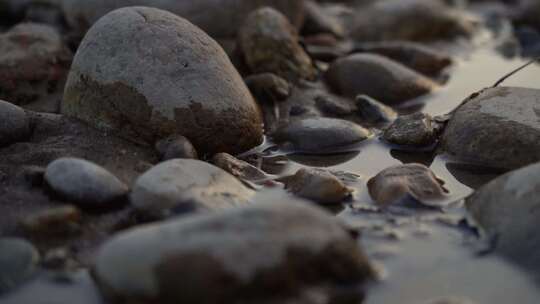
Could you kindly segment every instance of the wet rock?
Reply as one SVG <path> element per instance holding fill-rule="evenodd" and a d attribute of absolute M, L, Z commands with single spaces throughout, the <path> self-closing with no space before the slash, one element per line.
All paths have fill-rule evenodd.
<path fill-rule="evenodd" d="M 80 210 L 74 206 L 65 206 L 45 210 L 34 214 L 23 219 L 20 223 L 21 227 L 27 235 L 34 237 L 55 237 L 59 236 L 61 237 L 70 236 L 80 232 L 80 225 L 82 218 Z"/>
<path fill-rule="evenodd" d="M 83 33 L 102 16 L 118 8 L 130 6 L 144 6 L 153 7 L 169 11 L 188 20 L 199 27 L 214 38 L 229 38 L 234 37 L 249 13 L 261 7 L 270 6 L 282 12 L 295 26 L 299 26 L 303 21 L 304 5 L 303 0 L 297 0 L 293 1 L 287 0 L 205 0 L 189 1 L 167 0 L 117 0 L 113 2 L 106 0 L 62 0 L 64 12 L 69 25 Z"/>
<path fill-rule="evenodd" d="M 339 204 L 351 196 L 352 189 L 347 187 L 340 179 L 330 172 L 324 169 L 306 168 L 301 169 L 293 176 L 286 181 L 286 188 L 294 194 L 300 197 L 322 204 Z"/>
<path fill-rule="evenodd" d="M 257 101 L 262 102 L 267 102 L 282 101 L 289 97 L 291 93 L 291 88 L 288 82 L 284 79 L 274 74 L 270 73 L 263 73 L 249 76 L 244 79 L 246 84 Z"/>
<path fill-rule="evenodd" d="M 372 54 L 354 54 L 337 60 L 330 66 L 325 76 L 326 80 L 333 90 L 340 94 L 353 98 L 361 94 L 367 95 L 389 105 L 396 105 L 406 101 L 426 94 L 430 92 L 438 86 L 435 82 L 420 74 L 400 64 L 380 55 Z"/>
<path fill-rule="evenodd" d="M 61 158 L 54 161 L 47 166 L 44 178 L 46 182 L 55 194 L 68 201 L 82 208 L 95 209 L 115 208 L 127 194 L 129 189 L 125 184 L 105 169 L 91 162 L 82 159 L 72 158 Z"/>
<path fill-rule="evenodd" d="M 39 254 L 33 245 L 22 239 L 12 238 L 0 238 L 0 295 L 13 289 L 31 277 L 35 272 L 39 258 Z"/>
<path fill-rule="evenodd" d="M 436 127 L 430 115 L 418 112 L 413 114 L 400 116 L 387 128 L 384 131 L 383 136 L 384 140 L 392 144 L 415 147 L 426 147 L 435 144 L 437 137 Z"/>
<path fill-rule="evenodd" d="M 181 134 L 190 139 L 200 153 L 229 152 L 243 152 L 262 142 L 262 122 L 258 108 L 241 78 L 220 46 L 203 32 L 184 19 L 170 13 L 153 8 L 131 7 L 115 10 L 102 18 L 89 30 L 78 50 L 66 85 L 62 111 L 69 116 L 78 118 L 97 128 L 112 131 L 133 141 L 152 144 L 157 140 L 173 134 Z"/>
<path fill-rule="evenodd" d="M 421 44 L 403 41 L 397 42 L 382 42 L 364 43 L 356 45 L 353 52 L 375 53 L 389 58 L 406 66 L 427 76 L 436 77 L 446 68 L 452 64 L 452 60 L 450 56 L 442 53 L 441 51 L 433 49 Z"/>
<path fill-rule="evenodd" d="M 540 161 L 540 108 L 539 104 L 540 94 L 539 90 L 521 88 L 499 87 L 487 89 L 480 93 L 472 96 L 460 107 L 454 113 L 446 128 L 441 141 L 441 149 L 461 160 L 495 168 L 514 169 Z"/>
<path fill-rule="evenodd" d="M 160 156 L 161 160 L 168 160 L 177 158 L 198 159 L 198 154 L 196 150 L 188 139 L 183 136 L 179 135 L 172 135 L 156 143 L 156 149 Z"/>
<path fill-rule="evenodd" d="M 463 11 L 450 8 L 440 0 L 406 0 L 402 1 L 385 0 L 379 1 L 368 7 L 357 11 L 350 34 L 358 41 L 383 41 L 396 40 L 423 41 L 446 40 L 461 37 L 470 37 L 475 31 L 479 23 L 478 18 L 467 14 Z"/>
<path fill-rule="evenodd" d="M 233 176 L 219 168 L 198 160 L 182 159 L 175 159 L 158 164 L 139 177 L 133 187 L 130 197 L 131 204 L 141 215 L 153 218 L 160 218 L 189 211 L 216 210 L 225 209 L 240 205 L 246 204 L 254 193 Z"/>
<path fill-rule="evenodd" d="M 326 34 L 330 34 L 336 37 L 344 37 L 346 33 L 343 25 L 338 18 L 332 15 L 327 13 L 317 2 L 309 0 L 305 2 L 305 6 L 306 14 L 304 23 L 302 29 L 302 35 L 312 35 L 324 33 Z"/>
<path fill-rule="evenodd" d="M 23 23 L 14 27 L 0 36 L 0 98 L 19 105 L 27 104 L 49 94 L 61 86 L 68 72 L 72 54 L 63 43 L 60 33 L 54 28 L 46 25 L 34 23 Z"/>
<path fill-rule="evenodd" d="M 350 115 L 354 112 L 354 108 L 347 100 L 343 100 L 334 96 L 330 95 L 323 94 L 315 97 L 316 106 L 324 113 L 333 116 L 342 117 Z"/>
<path fill-rule="evenodd" d="M 540 257 L 537 253 L 540 248 L 540 238 L 537 232 L 537 226 L 540 219 L 540 202 L 538 198 L 540 194 L 540 163 L 534 164 L 506 174 L 492 181 L 478 190 L 466 200 L 466 205 L 469 212 L 477 222 L 484 230 L 487 237 L 491 242 L 495 251 L 538 275 L 540 271 Z"/>
<path fill-rule="evenodd" d="M 273 135 L 273 140 L 288 147 L 296 152 L 313 153 L 317 154 L 335 152 L 350 149 L 361 142 L 371 137 L 370 131 L 352 122 L 338 119 L 326 118 L 308 118 L 295 121 L 277 130 Z"/>
<path fill-rule="evenodd" d="M 254 182 L 259 182 L 270 179 L 268 175 L 264 172 L 258 168 L 244 161 L 240 160 L 229 154 L 225 153 L 219 153 L 214 155 L 212 159 L 212 163 L 218 167 L 226 171 L 234 176 L 239 178 L 243 180 Z"/>
<path fill-rule="evenodd" d="M 301 202 L 292 201 L 285 203 L 266 203 L 215 214 L 205 214 L 138 228 L 119 234 L 103 246 L 97 256 L 95 270 L 96 279 L 107 297 L 115 302 L 134 302 L 147 301 L 159 303 L 231 303 L 251 301 L 256 302 L 285 298 L 314 286 L 331 288 L 339 284 L 362 284 L 373 278 L 373 270 L 355 241 L 336 218 L 314 207 Z"/>
<path fill-rule="evenodd" d="M 19 107 L 7 102 L 0 100 L 0 147 L 8 145 L 24 139 L 30 135 L 30 122 L 28 117 L 24 110 Z"/>
<path fill-rule="evenodd" d="M 244 57 L 246 64 L 253 73 L 264 73 L 268 72 L 273 73 L 290 81 L 296 81 L 300 79 L 314 79 L 317 73 L 310 58 L 306 53 L 299 43 L 299 38 L 295 30 L 284 16 L 273 8 L 262 8 L 251 13 L 239 33 L 239 45 Z"/>
<path fill-rule="evenodd" d="M 391 108 L 366 95 L 358 95 L 355 99 L 356 111 L 362 120 L 367 122 L 376 124 L 379 123 L 389 123 L 395 120 L 398 116 L 396 112 Z"/>
<path fill-rule="evenodd" d="M 406 204 L 412 207 L 414 206 L 410 204 L 419 204 L 430 207 L 444 207 L 445 201 L 447 191 L 443 186 L 444 182 L 436 177 L 434 173 L 426 166 L 419 164 L 407 164 L 391 167 L 384 170 L 369 180 L 367 184 L 370 195 L 375 202 L 384 206 L 388 206 L 394 204 Z"/>

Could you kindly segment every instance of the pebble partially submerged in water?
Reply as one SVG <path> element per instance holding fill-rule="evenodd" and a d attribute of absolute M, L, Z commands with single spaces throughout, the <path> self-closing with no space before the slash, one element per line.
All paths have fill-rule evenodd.
<path fill-rule="evenodd" d="M 308 199 L 321 204 L 338 204 L 350 197 L 353 190 L 345 185 L 340 179 L 330 172 L 324 169 L 308 168 L 304 168 L 299 170 L 296 174 L 288 178 L 285 183 L 287 189 L 297 196 Z"/>
<path fill-rule="evenodd" d="M 371 123 L 376 124 L 383 123 L 381 124 L 389 123 L 393 121 L 398 117 L 397 113 L 393 109 L 366 95 L 360 95 L 355 98 L 356 111 L 362 120 Z"/>
<path fill-rule="evenodd" d="M 384 170 L 368 181 L 367 186 L 372 199 L 377 203 L 384 206 L 389 206 L 393 204 L 404 204 L 411 207 L 415 206 L 410 204 L 418 204 L 430 207 L 444 207 L 446 203 L 446 194 L 448 191 L 443 186 L 444 182 L 435 176 L 435 174 L 426 166 L 419 164 L 407 164 L 405 165 L 395 166 Z"/>
<path fill-rule="evenodd" d="M 384 130 L 383 136 L 384 140 L 390 143 L 403 146 L 414 147 L 428 147 L 434 145 L 437 139 L 437 130 L 435 122 L 432 119 L 430 115 L 418 112 L 413 114 L 398 117 L 391 125 Z"/>
<path fill-rule="evenodd" d="M 328 289 L 343 286 L 362 286 L 374 277 L 373 269 L 354 239 L 339 220 L 323 211 L 302 202 L 291 201 L 284 203 L 270 203 L 241 208 L 217 214 L 196 215 L 163 223 L 140 227 L 117 235 L 105 244 L 98 253 L 94 273 L 102 291 L 112 303 L 137 303 L 141 302 L 164 303 L 258 303 L 275 299 L 277 303 L 313 287 Z"/>

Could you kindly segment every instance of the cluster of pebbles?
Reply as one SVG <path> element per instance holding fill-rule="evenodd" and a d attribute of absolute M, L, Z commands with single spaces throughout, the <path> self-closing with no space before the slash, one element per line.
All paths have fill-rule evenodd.
<path fill-rule="evenodd" d="M 357 210 L 369 213 L 402 212 L 440 212 L 456 203 L 444 184 L 426 165 L 413 162 L 387 168 L 375 176 L 364 178 L 361 172 L 343 172 L 316 165 L 318 159 L 360 150 L 364 145 L 377 141 L 401 151 L 445 154 L 465 164 L 493 168 L 505 173 L 464 200 L 467 209 L 493 243 L 493 250 L 538 275 L 540 240 L 534 224 L 539 222 L 540 166 L 540 90 L 498 86 L 475 92 L 450 114 L 436 117 L 404 107 L 416 99 L 444 89 L 453 57 L 443 51 L 450 46 L 473 40 L 476 34 L 488 28 L 485 16 L 474 14 L 455 1 L 421 0 L 343 1 L 287 0 L 158 0 L 0 0 L 0 199 L 0 303 L 21 303 L 31 295 L 62 294 L 54 284 L 55 280 L 72 283 L 70 296 L 53 303 L 359 303 L 383 274 L 359 242 L 359 233 L 329 211 L 346 204 L 371 203 Z M 489 6 L 515 25 L 516 39 L 523 44 L 523 54 L 531 54 L 538 45 L 524 38 L 540 34 L 540 6 L 533 0 L 510 4 L 505 1 L 472 1 L 471 6 Z M 271 169 L 292 153 L 312 156 L 314 164 L 285 175 Z M 470 300 L 450 297 L 427 301 L 433 304 L 469 304 Z M 368 201 L 358 195 L 364 187 Z"/>

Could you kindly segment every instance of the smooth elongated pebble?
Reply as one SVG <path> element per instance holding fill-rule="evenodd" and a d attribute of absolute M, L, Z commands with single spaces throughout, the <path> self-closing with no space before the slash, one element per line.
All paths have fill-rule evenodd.
<path fill-rule="evenodd" d="M 37 268 L 37 264 L 39 261 L 39 254 L 34 246 L 25 240 L 16 238 L 0 238 L 0 295 L 7 292 L 16 287 L 32 276 Z"/>
<path fill-rule="evenodd" d="M 340 94 L 353 98 L 362 94 L 367 95 L 387 105 L 396 105 L 406 101 L 427 94 L 439 86 L 430 79 L 388 58 L 376 54 L 360 53 L 337 59 L 330 67 L 324 77 L 333 90 Z"/>
<path fill-rule="evenodd" d="M 237 32 L 250 12 L 259 8 L 267 6 L 273 7 L 283 13 L 295 26 L 299 26 L 303 21 L 304 9 L 304 0 L 199 0 L 195 1 L 183 0 L 117 0 L 113 1 L 105 0 L 60 0 L 69 25 L 83 33 L 101 17 L 118 8 L 132 6 L 144 6 L 153 7 L 169 11 L 188 20 L 202 29 L 214 38 L 231 38 L 236 36 Z"/>
<path fill-rule="evenodd" d="M 241 179 L 254 182 L 263 181 L 269 179 L 270 176 L 258 168 L 229 154 L 225 153 L 219 153 L 214 155 L 212 159 L 212 163 L 218 167 Z"/>
<path fill-rule="evenodd" d="M 190 140 L 200 153 L 230 152 L 240 153 L 262 143 L 262 120 L 258 107 L 238 73 L 221 47 L 204 32 L 186 20 L 166 11 L 145 7 L 127 7 L 111 12 L 99 20 L 88 32 L 77 51 L 66 86 L 62 109 L 63 114 L 82 120 L 95 127 L 116 133 L 133 141 L 150 144 L 174 134 L 181 134 Z"/>
<path fill-rule="evenodd" d="M 262 8 L 251 13 L 239 33 L 239 44 L 245 59 L 247 65 L 253 73 L 263 73 L 270 72 L 291 81 L 296 81 L 300 79 L 314 79 L 317 73 L 310 58 L 301 46 L 299 42 L 299 38 L 297 33 L 286 18 L 279 12 L 271 8 Z"/>
<path fill-rule="evenodd" d="M 356 110 L 361 119 L 364 121 L 372 123 L 388 123 L 393 122 L 397 118 L 397 114 L 391 107 L 387 106 L 376 100 L 366 95 L 358 95 L 355 99 Z"/>
<path fill-rule="evenodd" d="M 400 116 L 389 126 L 384 130 L 383 137 L 387 142 L 398 145 L 417 147 L 429 146 L 434 144 L 437 139 L 437 129 L 430 115 L 418 112 L 413 114 Z"/>
<path fill-rule="evenodd" d="M 25 111 L 21 108 L 8 102 L 0 100 L 0 147 L 8 145 L 24 139 L 29 136 L 30 132 L 30 122 Z"/>
<path fill-rule="evenodd" d="M 441 139 L 440 149 L 464 161 L 495 168 L 514 169 L 540 161 L 540 90 L 521 88 L 499 87 L 487 89 L 466 100 L 464 104 L 455 111 L 445 130 Z"/>
<path fill-rule="evenodd" d="M 436 177 L 434 173 L 426 166 L 419 164 L 406 164 L 387 168 L 369 180 L 367 184 L 370 196 L 377 203 L 384 206 L 388 206 L 394 204 L 408 204 L 412 203 L 421 204 L 430 207 L 443 207 L 446 202 L 446 195 L 447 191 L 443 186 L 444 182 Z"/>
<path fill-rule="evenodd" d="M 157 142 L 155 146 L 162 160 L 168 160 L 178 158 L 198 159 L 198 154 L 195 148 L 188 139 L 183 136 L 179 135 L 172 135 Z"/>
<path fill-rule="evenodd" d="M 193 215 L 164 223 L 139 227 L 115 236 L 100 249 L 97 255 L 94 274 L 105 295 L 115 303 L 148 301 L 159 303 L 237 303 L 249 299 L 256 302 L 293 295 L 312 286 L 334 286 L 338 284 L 363 284 L 373 277 L 372 267 L 353 238 L 340 221 L 326 212 L 308 204 L 292 200 L 285 203 L 264 203 L 213 214 Z"/>
<path fill-rule="evenodd" d="M 328 118 L 305 118 L 307 119 L 297 120 L 277 130 L 273 135 L 273 139 L 277 142 L 288 146 L 292 149 L 298 152 L 313 153 L 326 153 L 349 149 L 353 146 L 362 142 L 371 137 L 370 131 L 354 123 L 344 120 Z"/>
<path fill-rule="evenodd" d="M 540 257 L 537 253 L 540 248 L 540 238 L 537 227 L 540 217 L 538 210 L 540 210 L 540 163 L 536 163 L 508 173 L 497 178 L 479 189 L 472 195 L 466 199 L 466 206 L 470 214 L 484 230 L 485 234 L 492 242 L 495 251 L 538 275 L 540 271 Z"/>
<path fill-rule="evenodd" d="M 54 161 L 47 166 L 44 177 L 46 182 L 57 195 L 70 202 L 82 208 L 96 209 L 109 208 L 114 207 L 121 199 L 127 195 L 129 189 L 125 184 L 108 171 L 96 164 L 82 159 L 72 158 L 61 158 Z"/>
<path fill-rule="evenodd" d="M 218 210 L 246 204 L 254 193 L 233 176 L 225 171 L 208 163 L 196 160 L 186 159 L 174 159 L 159 164 L 150 169 L 137 179 L 130 194 L 131 205 L 140 213 L 152 217 L 162 217 L 175 214 L 177 212 L 204 210 Z"/>
<path fill-rule="evenodd" d="M 318 203 L 325 204 L 337 204 L 342 202 L 351 196 L 352 190 L 345 185 L 340 179 L 330 172 L 324 169 L 308 168 L 303 168 L 286 181 L 286 188 L 294 194 L 300 197 L 311 200 Z"/>

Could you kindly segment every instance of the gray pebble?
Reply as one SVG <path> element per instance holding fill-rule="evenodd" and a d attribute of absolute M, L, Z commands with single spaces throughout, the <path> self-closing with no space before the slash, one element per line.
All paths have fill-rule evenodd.
<path fill-rule="evenodd" d="M 0 147 L 6 146 L 16 142 L 21 141 L 27 138 L 30 134 L 30 123 L 26 113 L 23 109 L 17 106 L 5 101 L 0 100 Z"/>
<path fill-rule="evenodd" d="M 0 295 L 18 286 L 33 275 L 39 261 L 39 254 L 34 246 L 25 240 L 16 238 L 0 238 Z"/>

